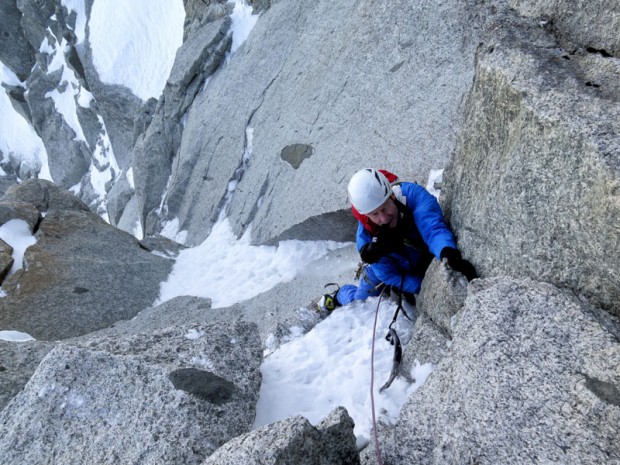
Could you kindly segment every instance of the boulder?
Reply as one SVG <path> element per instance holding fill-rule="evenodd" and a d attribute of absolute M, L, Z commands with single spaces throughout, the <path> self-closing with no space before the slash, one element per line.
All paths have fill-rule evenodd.
<path fill-rule="evenodd" d="M 401 1 L 384 5 L 352 1 L 334 2 L 324 0 L 316 2 L 274 2 L 260 17 L 245 43 L 233 53 L 229 62 L 215 72 L 189 109 L 168 189 L 163 175 L 150 194 L 146 191 L 137 193 L 152 200 L 144 203 L 145 214 L 165 215 L 165 221 L 177 217 L 182 229 L 188 231 L 188 246 L 203 242 L 223 208 L 227 212 L 237 235 L 251 226 L 252 243 L 274 243 L 284 238 L 315 239 L 351 240 L 351 232 L 346 193 L 347 180 L 359 167 L 378 166 L 396 171 L 403 179 L 425 182 L 431 168 L 443 168 L 455 144 L 459 123 L 460 102 L 472 83 L 474 53 L 477 37 L 478 6 L 457 1 L 416 3 Z M 144 165 L 141 176 L 153 176 L 162 168 L 158 163 L 150 174 Z M 163 194 L 165 201 L 161 212 L 156 209 Z M 155 217 L 149 224 L 157 228 Z"/>
<path fill-rule="evenodd" d="M 50 210 L 72 210 L 88 212 L 89 207 L 70 192 L 63 189 L 50 181 L 37 179 L 29 179 L 20 184 L 10 187 L 1 199 L 1 203 L 9 205 L 21 205 L 24 203 L 30 204 L 36 208 L 40 213 L 46 213 Z M 34 220 L 34 214 L 29 211 L 29 207 L 24 208 L 29 212 L 27 217 Z M 30 223 L 26 218 L 24 213 L 20 218 L 25 220 Z"/>
<path fill-rule="evenodd" d="M 0 328 L 24 331 L 39 340 L 54 340 L 77 336 L 106 327 L 119 320 L 131 318 L 154 302 L 159 292 L 159 284 L 166 279 L 172 267 L 170 260 L 145 251 L 134 237 L 109 225 L 94 213 L 79 210 L 51 210 L 42 221 L 36 236 L 37 242 L 26 250 L 24 257 L 24 268 L 7 279 L 3 286 L 8 295 L 0 300 Z"/>
<path fill-rule="evenodd" d="M 169 258 L 177 257 L 180 252 L 188 247 L 161 235 L 147 237 L 139 241 L 140 246 L 146 250 L 160 255 Z"/>
<path fill-rule="evenodd" d="M 18 201 L 7 201 L 0 199 L 0 226 L 12 220 L 17 219 L 25 221 L 31 231 L 35 231 L 41 218 L 41 213 L 34 205 L 28 202 Z"/>
<path fill-rule="evenodd" d="M 459 310 L 460 310 L 466 298 L 468 282 L 462 274 L 452 270 L 445 264 L 434 259 L 426 271 L 419 296 L 416 300 L 418 310 L 424 313 L 443 331 L 448 335 L 452 335 L 452 328 Z"/>
<path fill-rule="evenodd" d="M 232 440 L 222 446 L 203 463 L 203 465 L 224 465 L 233 464 L 256 465 L 298 464 L 311 465 L 352 465 L 360 463 L 353 432 L 353 421 L 343 407 L 339 407 L 315 428 L 303 416 L 295 416 L 260 428 Z"/>
<path fill-rule="evenodd" d="M 24 390 L 16 396 L 0 414 L 0 454 L 6 463 L 170 463 L 199 464 L 219 446 L 247 431 L 253 422 L 260 383 L 260 343 L 253 325 L 240 323 L 226 328 L 199 325 L 174 327 L 154 333 L 121 338 L 99 338 L 77 345 L 62 344 L 53 349 L 43 360 Z"/>
<path fill-rule="evenodd" d="M 443 208 L 458 236 L 459 246 L 482 276 L 513 275 L 547 281 L 584 295 L 594 303 L 620 316 L 620 248 L 620 237 L 617 226 L 620 215 L 620 108 L 618 76 L 620 65 L 616 59 L 571 54 L 561 48 L 553 37 L 535 22 L 509 16 L 496 21 L 478 50 L 475 81 L 467 101 L 459 145 L 445 174 Z"/>
<path fill-rule="evenodd" d="M 498 277 L 471 282 L 462 312 L 454 329 L 451 353 L 440 362 L 424 385 L 413 394 L 403 407 L 395 426 L 381 431 L 380 440 L 385 462 L 394 465 L 464 463 L 488 464 L 509 463 L 579 463 L 583 465 L 620 462 L 620 444 L 617 439 L 620 432 L 620 344 L 616 335 L 608 330 L 610 316 L 550 284 L 524 279 Z M 618 330 L 620 323 L 616 317 L 611 324 Z"/>

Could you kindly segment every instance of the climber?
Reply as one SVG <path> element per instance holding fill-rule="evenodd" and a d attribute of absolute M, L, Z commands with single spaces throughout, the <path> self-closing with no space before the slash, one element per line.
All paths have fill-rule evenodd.
<path fill-rule="evenodd" d="M 362 169 L 353 175 L 347 188 L 353 211 L 359 223 L 356 238 L 356 244 L 362 260 L 366 264 L 362 273 L 359 286 L 347 284 L 322 297 L 318 303 L 319 309 L 329 311 L 356 300 L 362 300 L 379 294 L 382 285 L 386 285 L 392 290 L 402 294 L 411 303 L 415 302 L 415 294 L 419 293 L 423 277 L 433 257 L 446 262 L 450 268 L 463 274 L 470 281 L 478 276 L 471 262 L 463 259 L 451 231 L 447 226 L 437 200 L 420 185 L 408 182 L 399 182 L 396 176 L 384 170 Z"/>

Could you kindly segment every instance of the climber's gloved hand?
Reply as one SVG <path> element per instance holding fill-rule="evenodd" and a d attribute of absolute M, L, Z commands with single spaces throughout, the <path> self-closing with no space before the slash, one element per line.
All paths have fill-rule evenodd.
<path fill-rule="evenodd" d="M 390 228 L 387 226 L 381 226 L 378 231 L 376 236 L 373 237 L 371 242 L 364 245 L 360 250 L 360 255 L 363 261 L 369 264 L 376 263 L 379 259 L 388 254 L 400 252 L 403 248 L 403 241 L 402 232 L 396 228 Z"/>
<path fill-rule="evenodd" d="M 446 260 L 449 267 L 456 271 L 460 272 L 465 276 L 468 281 L 470 281 L 478 277 L 478 276 L 474 267 L 469 261 L 463 259 L 460 251 L 454 248 L 450 247 L 446 247 L 441 250 L 440 256 L 441 260 Z"/>
<path fill-rule="evenodd" d="M 377 237 L 373 237 L 373 239 L 371 242 L 364 244 L 360 250 L 360 256 L 363 262 L 370 264 L 378 262 L 381 257 L 385 255 L 385 251 L 382 249 L 381 244 L 377 242 Z"/>

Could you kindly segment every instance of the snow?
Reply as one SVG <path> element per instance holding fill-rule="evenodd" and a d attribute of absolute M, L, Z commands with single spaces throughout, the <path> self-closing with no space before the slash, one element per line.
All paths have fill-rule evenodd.
<path fill-rule="evenodd" d="M 231 52 L 234 53 L 246 39 L 258 20 L 259 15 L 253 15 L 252 13 L 253 9 L 243 1 L 234 1 L 235 5 L 232 14 L 231 14 L 233 38 L 232 39 Z"/>
<path fill-rule="evenodd" d="M 209 237 L 199 246 L 183 250 L 179 254 L 167 281 L 162 283 L 159 298 L 154 304 L 160 304 L 180 295 L 189 295 L 211 298 L 213 308 L 226 307 L 255 296 L 270 289 L 278 283 L 290 281 L 301 270 L 312 261 L 322 257 L 330 250 L 348 245 L 329 241 L 320 242 L 284 241 L 277 246 L 252 246 L 250 242 L 251 228 L 237 241 L 227 218 L 215 224 Z"/>
<path fill-rule="evenodd" d="M 133 93 L 144 101 L 152 97 L 159 98 L 162 92 L 173 65 L 177 49 L 182 43 L 185 12 L 182 0 L 108 0 L 94 2 L 89 23 L 90 31 L 89 39 L 93 50 L 93 62 L 102 82 L 109 84 L 117 84 L 129 88 Z"/>
<path fill-rule="evenodd" d="M 24 220 L 18 219 L 14 219 L 5 223 L 0 226 L 0 239 L 3 240 L 13 248 L 12 256 L 14 260 L 14 263 L 9 274 L 12 274 L 23 267 L 23 258 L 26 248 L 36 243 L 36 239 L 32 234 L 28 225 Z"/>
<path fill-rule="evenodd" d="M 432 169 L 430 172 L 428 181 L 426 186 L 426 190 L 438 199 L 439 198 L 440 190 L 435 187 L 435 183 L 441 183 L 443 178 L 443 169 Z"/>
<path fill-rule="evenodd" d="M 17 331 L 5 330 L 0 331 L 0 340 L 4 341 L 15 342 L 25 342 L 35 340 L 31 336 L 25 333 Z"/>
<path fill-rule="evenodd" d="M 370 396 L 371 374 L 371 352 L 374 316 L 380 299 L 376 297 L 363 302 L 356 302 L 337 309 L 306 334 L 282 346 L 265 358 L 261 370 L 263 377 L 254 428 L 298 414 L 305 416 L 312 424 L 317 424 L 337 406 L 344 406 L 354 420 L 358 447 L 363 447 L 369 442 L 372 429 L 372 409 Z M 393 348 L 385 337 L 397 305 L 394 301 L 384 299 L 379 306 L 378 324 L 375 336 L 374 383 L 375 410 L 378 415 L 378 421 L 394 423 L 406 398 L 423 383 L 432 370 L 432 366 L 415 364 L 410 376 L 415 382 L 409 381 L 402 376 L 397 376 L 390 387 L 380 393 L 379 389 L 388 379 L 392 368 Z M 401 315 L 394 326 L 403 345 L 408 344 L 414 324 Z M 410 308 L 409 313 L 414 314 L 415 310 Z"/>

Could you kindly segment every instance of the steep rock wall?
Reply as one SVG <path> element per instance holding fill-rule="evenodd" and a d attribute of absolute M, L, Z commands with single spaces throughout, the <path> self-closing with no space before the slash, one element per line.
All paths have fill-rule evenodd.
<path fill-rule="evenodd" d="M 458 234 L 459 244 L 484 276 L 503 275 L 526 276 L 567 287 L 590 298 L 592 302 L 620 315 L 620 100 L 618 91 L 620 67 L 617 60 L 587 53 L 570 54 L 560 47 L 555 38 L 533 22 L 510 18 L 498 23 L 478 50 L 475 82 L 469 97 L 460 141 L 447 174 L 445 207 Z"/>
<path fill-rule="evenodd" d="M 392 2 L 378 5 L 361 2 L 280 2 L 274 2 L 260 17 L 248 39 L 213 76 L 188 110 L 178 154 L 173 162 L 168 187 L 161 183 L 154 188 L 165 194 L 164 205 L 159 210 L 159 223 L 147 232 L 154 232 L 168 221 L 178 218 L 181 229 L 188 231 L 188 244 L 201 243 L 224 207 L 237 234 L 251 226 L 254 243 L 272 243 L 283 238 L 351 240 L 353 228 L 347 211 L 346 184 L 353 171 L 366 166 L 381 166 L 398 172 L 403 178 L 425 183 L 431 169 L 444 167 L 456 141 L 462 99 L 471 85 L 478 7 L 451 0 L 439 6 L 434 2 Z"/>

